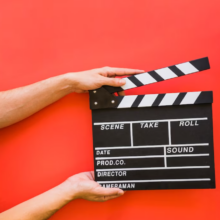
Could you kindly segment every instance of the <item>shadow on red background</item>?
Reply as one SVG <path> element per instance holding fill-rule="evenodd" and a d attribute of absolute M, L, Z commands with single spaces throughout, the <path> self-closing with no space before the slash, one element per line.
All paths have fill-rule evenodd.
<path fill-rule="evenodd" d="M 220 173 L 219 151 L 220 137 L 220 106 L 219 102 L 220 94 L 219 77 L 220 67 L 219 60 L 220 42 L 220 2 L 216 0 L 153 0 L 125 0 L 68 0 L 64 1 L 56 0 L 10 0 L 6 1 L 0 0 L 0 90 L 5 90 L 29 84 L 56 75 L 71 71 L 77 71 L 105 66 L 111 66 L 137 68 L 148 70 L 152 70 L 187 61 L 208 56 L 211 64 L 211 70 L 131 90 L 126 94 L 139 94 L 177 92 L 208 90 L 214 90 L 213 118 L 214 122 L 214 136 L 217 190 L 164 190 L 128 192 L 121 198 L 104 203 L 94 203 L 81 200 L 73 201 L 55 214 L 51 219 L 55 220 L 62 219 L 141 219 L 210 219 L 215 220 L 219 219 L 220 190 L 218 182 Z M 89 109 L 89 95 L 71 94 L 29 118 L 21 122 L 0 131 L 0 212 L 49 189 L 76 173 L 93 169 L 91 113 Z"/>

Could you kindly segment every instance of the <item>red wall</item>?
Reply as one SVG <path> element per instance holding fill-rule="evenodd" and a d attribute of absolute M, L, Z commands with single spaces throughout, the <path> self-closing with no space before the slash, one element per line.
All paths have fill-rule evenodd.
<path fill-rule="evenodd" d="M 220 108 L 220 61 L 219 53 L 220 49 L 220 0 L 90 0 L 0 0 L 0 91 L 26 85 L 53 76 L 70 71 L 77 71 L 105 66 L 127 67 L 144 69 L 148 71 L 207 56 L 210 58 L 211 70 L 206 71 L 131 90 L 126 94 L 138 94 L 214 90 L 213 114 L 216 173 L 216 180 L 217 188 L 213 190 L 164 190 L 128 192 L 121 198 L 103 203 L 96 203 L 80 200 L 73 201 L 55 214 L 51 219 L 55 220 L 74 219 L 164 219 L 182 220 L 189 219 L 219 219 L 220 190 L 219 186 L 220 174 L 220 118 L 219 114 Z M 89 98 L 87 94 L 71 94 L 29 118 L 21 122 L 0 131 L 0 212 L 49 189 L 76 173 L 93 169 L 91 114 L 89 107 Z"/>

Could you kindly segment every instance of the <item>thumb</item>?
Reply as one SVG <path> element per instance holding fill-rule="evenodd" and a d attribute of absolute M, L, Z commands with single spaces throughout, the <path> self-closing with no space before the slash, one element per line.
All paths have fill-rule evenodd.
<path fill-rule="evenodd" d="M 115 87 L 119 87 L 125 85 L 126 81 L 123 79 L 117 78 L 113 78 L 103 77 L 103 85 L 113 86 Z"/>
<path fill-rule="evenodd" d="M 124 191 L 118 188 L 108 188 L 98 187 L 97 190 L 97 194 L 101 196 L 120 196 L 124 194 Z"/>

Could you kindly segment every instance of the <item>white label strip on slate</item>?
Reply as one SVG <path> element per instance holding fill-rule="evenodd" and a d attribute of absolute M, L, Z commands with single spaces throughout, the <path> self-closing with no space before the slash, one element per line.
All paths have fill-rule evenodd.
<path fill-rule="evenodd" d="M 159 105 L 160 106 L 173 105 L 173 104 L 178 96 L 180 94 L 178 93 L 167 93 L 164 97 Z"/>
<path fill-rule="evenodd" d="M 201 92 L 188 92 L 185 96 L 180 104 L 180 105 L 189 104 L 194 104 Z"/>
<path fill-rule="evenodd" d="M 152 83 L 158 82 L 152 77 L 152 76 L 147 73 L 143 73 L 141 74 L 135 75 L 135 79 L 136 78 L 142 83 L 145 85 Z"/>
<path fill-rule="evenodd" d="M 185 62 L 187 63 L 184 63 L 176 65 L 177 68 L 181 70 L 184 74 L 188 74 L 198 72 L 200 71 L 194 67 L 190 62 Z"/>
<path fill-rule="evenodd" d="M 123 88 L 125 90 L 137 87 L 132 81 L 127 78 L 125 78 L 123 79 L 127 82 L 126 83 L 125 85 L 120 88 Z"/>
<path fill-rule="evenodd" d="M 150 145 L 138 146 L 134 146 L 134 148 L 160 148 L 165 146 L 166 147 L 173 147 L 188 146 L 209 146 L 209 143 L 201 143 L 197 144 L 182 144 L 166 145 Z M 96 147 L 95 150 L 110 149 L 129 149 L 132 147 L 130 146 L 114 146 L 112 147 Z"/>
<path fill-rule="evenodd" d="M 149 95 L 145 95 L 141 102 L 140 103 L 138 107 L 141 107 L 152 106 L 153 102 L 154 102 L 158 95 L 159 94 L 151 94 Z"/>
<path fill-rule="evenodd" d="M 136 123 L 140 123 L 155 122 L 162 122 L 166 121 L 164 122 L 172 121 L 170 122 L 175 121 L 185 121 L 194 120 L 192 121 L 197 120 L 208 120 L 208 118 L 206 117 L 202 117 L 204 118 L 189 118 L 173 119 L 166 119 L 156 120 L 152 120 L 136 121 L 126 121 L 110 122 L 98 122 L 93 124 L 95 125 L 110 124 L 123 124 Z"/>
<path fill-rule="evenodd" d="M 120 168 L 104 169 L 96 169 L 96 172 L 105 171 L 123 171 L 127 170 L 125 171 L 141 170 L 161 170 L 176 169 L 208 169 L 211 167 L 209 166 L 183 166 L 181 167 L 149 167 L 133 168 Z"/>
<path fill-rule="evenodd" d="M 157 73 L 165 80 L 177 77 L 177 76 L 172 70 L 167 67 L 165 68 L 164 68 L 156 70 L 154 71 Z"/>
<path fill-rule="evenodd" d="M 133 103 L 137 97 L 137 95 L 133 95 L 131 96 L 124 96 L 122 100 L 117 108 L 127 108 L 131 107 Z"/>
<path fill-rule="evenodd" d="M 128 183 L 143 182 L 180 182 L 195 181 L 209 181 L 212 179 L 208 178 L 202 178 L 198 179 L 165 179 L 149 180 L 132 180 L 116 181 L 96 181 L 99 183 Z"/>
<path fill-rule="evenodd" d="M 163 155 L 150 155 L 146 156 L 127 156 L 111 157 L 96 157 L 95 160 L 101 160 L 116 159 L 129 159 L 144 158 L 160 158 L 165 156 Z M 179 154 L 175 155 L 166 155 L 166 157 L 198 157 L 209 156 L 209 154 Z"/>

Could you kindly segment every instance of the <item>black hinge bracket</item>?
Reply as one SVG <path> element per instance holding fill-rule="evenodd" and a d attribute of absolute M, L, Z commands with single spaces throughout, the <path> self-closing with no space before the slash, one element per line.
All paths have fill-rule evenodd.
<path fill-rule="evenodd" d="M 116 108 L 118 105 L 120 101 L 117 96 L 114 95 L 110 93 L 103 87 L 100 88 L 95 90 L 91 90 L 89 91 L 90 99 L 90 109 L 95 109 L 112 108 Z"/>

